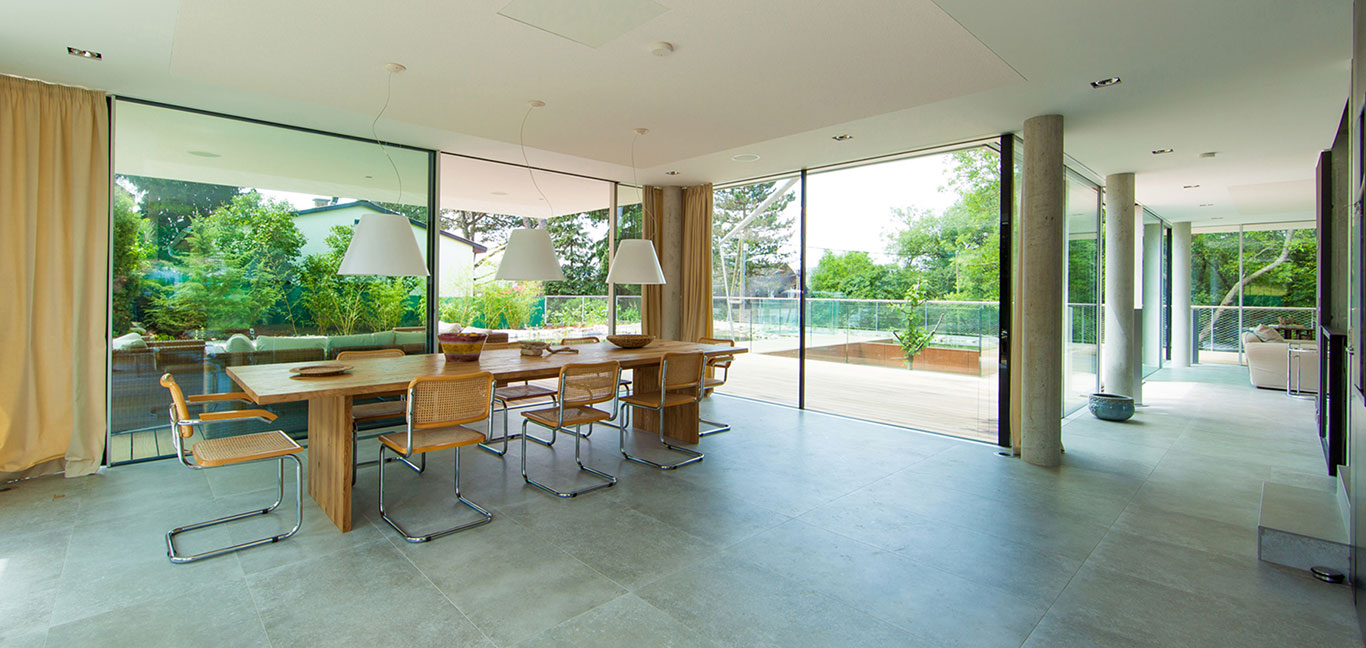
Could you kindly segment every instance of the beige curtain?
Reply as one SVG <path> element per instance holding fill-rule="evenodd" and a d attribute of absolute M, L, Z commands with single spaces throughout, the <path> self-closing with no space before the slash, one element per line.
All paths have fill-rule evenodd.
<path fill-rule="evenodd" d="M 662 262 L 663 239 L 662 212 L 663 192 L 661 187 L 645 186 L 643 190 L 643 238 L 652 241 L 656 254 Z M 658 337 L 662 337 L 663 323 L 663 285 L 644 285 L 641 311 L 642 323 L 642 333 Z"/>
<path fill-rule="evenodd" d="M 702 337 L 711 337 L 713 325 L 712 308 L 712 243 L 713 189 L 712 183 L 685 188 L 684 192 L 683 213 L 681 269 L 681 303 L 680 340 L 695 341 Z"/>
<path fill-rule="evenodd" d="M 106 342 L 108 294 L 109 174 L 108 110 L 104 93 L 0 75 L 0 284 L 6 292 L 0 311 L 0 459 L 0 480 L 64 471 L 68 477 L 93 473 L 101 463 L 106 422 Z"/>

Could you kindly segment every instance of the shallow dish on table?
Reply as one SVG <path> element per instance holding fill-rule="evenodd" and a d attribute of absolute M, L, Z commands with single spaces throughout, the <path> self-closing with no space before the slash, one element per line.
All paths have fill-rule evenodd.
<path fill-rule="evenodd" d="M 656 339 L 652 335 L 634 334 L 626 334 L 624 335 L 610 335 L 606 338 L 609 342 L 617 347 L 631 349 L 645 347 Z"/>
<path fill-rule="evenodd" d="M 317 364 L 291 368 L 289 371 L 299 377 L 319 377 L 340 375 L 345 373 L 354 368 L 350 365 L 334 364 Z"/>

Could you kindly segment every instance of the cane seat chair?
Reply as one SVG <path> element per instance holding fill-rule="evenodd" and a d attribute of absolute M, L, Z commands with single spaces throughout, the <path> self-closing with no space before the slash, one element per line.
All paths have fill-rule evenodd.
<path fill-rule="evenodd" d="M 358 444 L 360 437 L 360 428 L 362 424 L 391 420 L 396 424 L 402 421 L 406 414 L 406 403 L 403 399 L 404 392 L 381 395 L 387 397 L 400 397 L 394 400 L 382 400 L 368 403 L 354 404 L 352 408 L 352 428 L 353 450 L 352 484 L 356 483 L 356 469 L 360 466 L 375 465 L 375 461 L 359 461 Z M 343 351 L 337 354 L 336 361 L 341 362 L 351 360 L 381 358 L 398 358 L 406 355 L 402 348 Z M 403 462 L 419 473 L 425 469 L 425 454 L 424 463 L 419 467 L 401 458 L 395 458 Z"/>
<path fill-rule="evenodd" d="M 198 470 L 261 461 L 278 461 L 277 498 L 270 506 L 203 522 L 177 527 L 166 534 L 167 554 L 171 562 L 179 564 L 191 562 L 265 544 L 278 542 L 294 535 L 301 526 L 302 466 L 297 454 L 304 449 L 281 430 L 210 439 L 203 437 L 202 430 L 205 425 L 218 422 L 255 420 L 271 422 L 277 418 L 275 414 L 265 409 L 250 409 L 219 411 L 201 411 L 197 418 L 191 416 L 190 407 L 234 401 L 252 402 L 246 394 L 240 392 L 186 396 L 169 372 L 160 378 L 160 384 L 168 389 L 171 395 L 170 418 L 177 459 L 188 468 Z M 176 537 L 187 532 L 269 513 L 275 510 L 284 499 L 284 469 L 286 459 L 293 461 L 295 469 L 295 504 L 296 514 L 293 527 L 287 532 L 191 555 L 180 553 L 175 544 Z M 195 436 L 196 429 L 201 431 L 201 439 L 186 451 L 184 441 Z"/>
<path fill-rule="evenodd" d="M 579 428 L 603 422 L 615 417 L 621 369 L 617 361 L 599 363 L 567 364 L 561 367 L 558 384 L 559 401 L 555 407 L 532 410 L 523 412 L 521 470 L 525 482 L 562 498 L 574 497 L 582 493 L 612 486 L 617 483 L 617 477 L 585 465 L 581 456 L 582 432 Z M 561 491 L 529 477 L 527 471 L 527 425 L 532 423 L 550 429 L 552 438 L 562 431 L 575 437 L 575 460 L 580 470 L 601 477 L 605 482 L 574 490 Z M 611 412 L 593 406 L 611 402 Z"/>
<path fill-rule="evenodd" d="M 705 376 L 703 385 L 704 395 L 709 395 L 715 388 L 725 385 L 729 369 L 734 359 L 733 355 L 709 357 L 706 362 L 706 367 L 712 370 L 712 376 Z M 711 429 L 699 430 L 699 437 L 726 432 L 732 429 L 730 424 L 728 424 L 699 417 L 699 422 L 711 426 Z M 723 345 L 734 347 L 736 343 L 732 339 L 701 337 L 698 343 L 714 345 Z"/>
<path fill-rule="evenodd" d="M 481 443 L 479 447 L 499 456 L 504 456 L 507 452 L 509 440 L 517 438 L 517 435 L 509 435 L 509 410 L 541 405 L 544 399 L 549 399 L 552 403 L 557 402 L 557 393 L 555 389 L 525 381 L 515 385 L 501 380 L 495 387 L 493 399 L 503 416 L 503 433 L 500 437 L 488 439 L 485 443 Z M 516 349 L 520 347 L 520 342 L 507 342 L 496 344 L 486 343 L 483 348 L 487 350 Z M 533 436 L 532 440 L 544 445 L 553 445 L 555 438 L 541 439 Z M 502 441 L 502 449 L 496 449 L 489 444 Z"/>
<path fill-rule="evenodd" d="M 637 391 L 619 400 L 627 409 L 625 420 L 620 432 L 620 449 L 624 458 L 664 470 L 670 470 L 702 460 L 705 454 L 691 449 L 675 446 L 666 441 L 661 424 L 659 439 L 664 448 L 685 455 L 684 459 L 671 464 L 662 464 L 629 454 L 626 449 L 625 429 L 629 427 L 630 416 L 633 409 L 644 409 L 657 412 L 662 417 L 667 408 L 700 402 L 706 360 L 701 352 L 687 353 L 665 353 L 660 360 L 658 392 L 641 393 L 637 384 Z"/>
<path fill-rule="evenodd" d="M 569 346 L 581 344 L 598 344 L 602 340 L 597 336 L 582 336 L 578 337 L 567 337 L 561 339 L 561 345 L 565 346 Z M 619 396 L 627 395 L 633 380 L 623 377 L 619 381 L 620 391 Z M 602 425 L 615 428 L 620 428 L 620 425 L 606 420 Z M 584 433 L 585 437 L 590 436 L 592 432 Z"/>
<path fill-rule="evenodd" d="M 406 431 L 380 434 L 378 501 L 380 517 L 409 542 L 418 543 L 486 524 L 492 520 L 492 514 L 463 496 L 460 489 L 460 448 L 485 442 L 486 434 L 465 425 L 489 419 L 493 400 L 494 378 L 488 371 L 460 376 L 432 376 L 415 378 L 409 383 L 407 395 Z M 423 535 L 414 535 L 389 516 L 384 505 L 384 481 L 386 452 L 409 460 L 416 454 L 424 454 L 453 448 L 455 457 L 454 486 L 457 501 L 481 515 L 480 519 Z"/>

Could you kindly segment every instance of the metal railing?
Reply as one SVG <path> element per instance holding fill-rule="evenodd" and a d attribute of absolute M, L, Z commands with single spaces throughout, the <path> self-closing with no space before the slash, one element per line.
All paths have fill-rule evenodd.
<path fill-rule="evenodd" d="M 1311 307 L 1252 307 L 1192 305 L 1194 330 L 1198 336 L 1198 348 L 1202 351 L 1217 351 L 1240 352 L 1242 347 L 1242 332 L 1262 324 L 1273 325 L 1280 324 L 1282 318 L 1295 325 L 1315 328 L 1317 324 L 1316 309 Z"/>

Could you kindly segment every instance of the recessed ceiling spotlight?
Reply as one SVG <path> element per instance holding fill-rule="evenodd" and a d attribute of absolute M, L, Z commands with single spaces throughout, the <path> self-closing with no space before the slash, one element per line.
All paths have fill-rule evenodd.
<path fill-rule="evenodd" d="M 1225 217 L 1219 216 L 1215 216 L 1210 218 L 1212 219 L 1210 220 L 1221 220 Z"/>
<path fill-rule="evenodd" d="M 1118 77 L 1111 77 L 1091 82 L 1090 86 L 1095 89 L 1109 87 L 1120 84 L 1123 81 Z"/>
<path fill-rule="evenodd" d="M 1202 185 L 1196 184 L 1191 184 L 1189 185 L 1183 185 L 1183 189 L 1191 189 L 1198 188 Z"/>
<path fill-rule="evenodd" d="M 848 134 L 838 134 L 840 135 L 833 136 L 832 139 L 839 142 L 847 141 L 853 139 L 853 136 Z"/>
<path fill-rule="evenodd" d="M 505 196 L 508 195 L 508 192 L 502 191 L 490 191 L 491 195 L 501 196 Z"/>
<path fill-rule="evenodd" d="M 1199 158 L 1213 158 L 1217 156 L 1217 152 L 1213 151 L 1205 152 L 1199 154 Z"/>
<path fill-rule="evenodd" d="M 661 57 L 666 56 L 674 52 L 675 46 L 671 43 L 663 41 L 659 41 L 651 45 L 650 52 L 655 56 Z"/>
<path fill-rule="evenodd" d="M 67 47 L 67 53 L 74 56 L 92 60 L 102 60 L 102 54 L 98 52 L 71 47 Z"/>
<path fill-rule="evenodd" d="M 665 171 L 665 175 L 673 176 L 677 176 L 680 172 L 675 170 Z"/>
<path fill-rule="evenodd" d="M 760 156 L 756 154 L 744 153 L 746 154 L 739 154 L 732 156 L 732 160 L 738 162 L 751 162 L 759 160 Z"/>
<path fill-rule="evenodd" d="M 1214 203 L 1203 203 L 1198 206 L 1202 207 L 1210 207 L 1214 206 Z"/>
<path fill-rule="evenodd" d="M 188 154 L 199 157 L 206 158 L 218 158 L 222 155 L 213 152 L 196 150 L 187 151 Z"/>
<path fill-rule="evenodd" d="M 1153 150 L 1150 152 L 1154 155 L 1168 154 L 1173 152 L 1175 150 L 1170 148 L 1159 149 Z"/>

